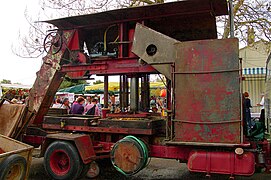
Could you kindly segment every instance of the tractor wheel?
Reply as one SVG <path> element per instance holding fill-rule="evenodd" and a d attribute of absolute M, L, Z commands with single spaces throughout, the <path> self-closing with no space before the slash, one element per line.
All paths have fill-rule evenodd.
<path fill-rule="evenodd" d="M 21 180 L 25 179 L 26 174 L 27 164 L 26 160 L 22 156 L 15 154 L 12 155 L 4 159 L 5 160 L 1 162 L 0 167 L 0 180 L 11 180 L 15 179 L 17 180 Z"/>
<path fill-rule="evenodd" d="M 81 160 L 77 150 L 71 143 L 63 141 L 55 141 L 48 147 L 45 153 L 44 158 L 44 166 L 49 176 L 50 176 L 54 179 L 74 179 L 78 178 L 82 171 L 83 164 Z"/>

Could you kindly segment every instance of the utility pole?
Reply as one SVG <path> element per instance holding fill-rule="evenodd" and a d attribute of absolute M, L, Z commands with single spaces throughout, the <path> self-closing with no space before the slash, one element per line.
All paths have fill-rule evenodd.
<path fill-rule="evenodd" d="M 229 11 L 230 15 L 229 13 L 230 17 L 230 38 L 234 38 L 234 22 L 233 7 L 233 0 L 229 0 Z"/>

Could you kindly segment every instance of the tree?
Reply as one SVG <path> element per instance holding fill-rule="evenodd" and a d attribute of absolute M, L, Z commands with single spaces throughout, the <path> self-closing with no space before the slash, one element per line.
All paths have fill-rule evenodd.
<path fill-rule="evenodd" d="M 271 4 L 269 0 L 233 0 L 234 5 L 233 12 L 235 18 L 234 19 L 235 36 L 239 38 L 240 41 L 246 44 L 252 44 L 256 41 L 260 40 L 267 41 L 271 41 L 271 10 L 270 8 Z M 222 38 L 228 38 L 230 33 L 230 20 L 228 16 L 218 17 L 218 22 L 221 22 L 223 30 L 220 34 Z"/>
<path fill-rule="evenodd" d="M 84 80 L 73 80 L 66 78 L 65 78 L 61 84 L 59 88 L 60 89 L 62 89 L 78 85 L 82 84 L 86 84 L 86 81 Z"/>
<path fill-rule="evenodd" d="M 235 35 L 246 45 L 248 41 L 250 44 L 258 40 L 271 41 L 271 14 L 270 7 L 271 5 L 270 0 L 233 0 L 234 6 L 233 13 L 235 16 Z M 165 0 L 117 0 L 113 1 L 105 0 L 40 0 L 41 12 L 38 17 L 42 16 L 50 19 L 69 16 L 86 14 L 119 8 L 124 8 L 134 6 L 139 6 L 149 4 L 161 3 L 168 2 Z M 19 48 L 13 47 L 14 53 L 22 57 L 36 57 L 40 55 L 44 52 L 42 43 L 47 31 L 56 27 L 43 23 L 32 23 L 40 19 L 34 19 L 29 15 L 27 9 L 25 12 L 25 16 L 31 25 L 28 35 L 22 36 L 20 33 L 19 38 L 21 41 Z M 219 33 L 218 31 L 219 38 L 229 38 L 230 27 L 230 21 L 228 16 L 222 16 L 217 18 Z"/>
<path fill-rule="evenodd" d="M 1 82 L 1 83 L 6 84 L 11 84 L 11 80 L 3 79 Z"/>
<path fill-rule="evenodd" d="M 159 3 L 163 3 L 165 0 L 117 0 L 113 1 L 107 0 L 40 0 L 40 11 L 37 16 L 32 17 L 29 13 L 28 9 L 25 10 L 25 17 L 30 25 L 29 31 L 27 34 L 23 34 L 19 33 L 18 37 L 19 41 L 18 45 L 13 45 L 12 48 L 13 53 L 20 57 L 25 58 L 36 58 L 40 56 L 44 53 L 43 44 L 44 39 L 48 31 L 56 28 L 52 25 L 48 24 L 38 21 L 46 19 L 52 19 L 70 16 L 73 16 L 86 14 L 104 11 L 114 9 L 141 5 Z"/>
<path fill-rule="evenodd" d="M 102 84 L 104 82 L 100 80 L 95 80 L 97 81 L 93 82 L 93 84 Z"/>

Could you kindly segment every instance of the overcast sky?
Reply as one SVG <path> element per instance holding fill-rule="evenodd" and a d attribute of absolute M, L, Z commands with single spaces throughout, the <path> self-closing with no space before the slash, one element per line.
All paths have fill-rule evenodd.
<path fill-rule="evenodd" d="M 40 8 L 38 0 L 21 0 L 17 1 L 5 1 L 1 2 L 0 11 L 1 24 L 0 33 L 0 37 L 1 41 L 0 46 L 1 57 L 0 64 L 0 81 L 4 79 L 11 80 L 12 83 L 20 83 L 24 85 L 32 85 L 36 78 L 36 72 L 39 70 L 42 63 L 42 57 L 34 59 L 33 58 L 29 59 L 16 56 L 12 51 L 12 46 L 18 45 L 18 39 L 19 31 L 21 35 L 28 33 L 29 25 L 25 18 L 24 13 L 26 9 L 35 22 L 35 17 L 37 17 L 36 21 L 37 20 L 47 20 L 48 18 L 39 19 L 37 15 L 39 14 Z M 118 77 L 114 76 L 115 77 L 110 77 L 109 81 L 118 81 Z M 99 79 L 103 80 L 103 77 L 95 77 L 94 76 L 95 80 Z"/>
<path fill-rule="evenodd" d="M 21 58 L 12 53 L 12 45 L 18 45 L 18 37 L 19 31 L 21 34 L 28 33 L 29 25 L 24 16 L 25 9 L 27 8 L 28 14 L 32 15 L 34 21 L 36 16 L 37 18 L 36 20 L 44 20 L 45 18 L 38 19 L 38 13 L 40 11 L 39 0 L 20 0 L 14 1 L 8 0 L 10 1 L 1 1 L 0 12 L 1 23 L 0 34 L 0 58 L 0 81 L 3 79 L 11 80 L 13 84 L 14 83 L 21 83 L 25 85 L 32 85 L 34 82 L 36 77 L 36 73 L 40 68 L 42 60 L 42 57 L 31 59 Z"/>
<path fill-rule="evenodd" d="M 3 79 L 7 79 L 12 81 L 12 83 L 17 83 L 17 82 L 28 85 L 33 84 L 36 76 L 36 72 L 39 70 L 41 63 L 41 57 L 37 59 L 27 59 L 21 58 L 13 54 L 11 48 L 12 44 L 16 44 L 17 42 L 19 30 L 21 33 L 26 33 L 28 29 L 29 25 L 25 19 L 24 14 L 26 6 L 30 12 L 35 15 L 35 11 L 38 11 L 38 0 L 22 0 L 14 1 L 8 0 L 10 1 L 1 1 L 0 12 L 1 23 L 0 34 L 0 48 L 1 56 L 0 63 L 0 81 Z"/>

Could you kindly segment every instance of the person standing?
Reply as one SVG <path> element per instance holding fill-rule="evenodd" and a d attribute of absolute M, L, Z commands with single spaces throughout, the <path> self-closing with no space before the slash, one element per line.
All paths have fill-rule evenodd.
<path fill-rule="evenodd" d="M 67 111 L 68 115 L 70 111 L 69 100 L 70 99 L 66 98 L 63 100 L 63 102 L 61 106 L 62 109 L 67 109 Z"/>
<path fill-rule="evenodd" d="M 156 102 L 156 98 L 153 96 L 151 96 L 150 105 L 152 112 L 156 113 L 158 109 L 157 106 Z"/>
<path fill-rule="evenodd" d="M 62 106 L 61 101 L 58 97 L 55 101 L 55 102 L 52 107 L 53 108 L 61 108 L 61 104 Z"/>
<path fill-rule="evenodd" d="M 259 122 L 263 123 L 265 126 L 265 116 L 264 101 L 264 94 L 261 95 L 261 99 L 260 103 L 257 104 L 257 106 L 260 106 L 261 110 Z"/>
<path fill-rule="evenodd" d="M 86 99 L 86 106 L 85 107 L 90 104 L 91 104 L 92 98 L 91 96 L 87 96 Z"/>
<path fill-rule="evenodd" d="M 100 116 L 102 112 L 102 106 L 99 102 L 99 97 L 97 96 L 93 98 L 96 100 L 96 104 L 97 104 L 99 111 Z"/>
<path fill-rule="evenodd" d="M 89 104 L 85 107 L 84 112 L 85 113 L 83 114 L 90 115 L 100 116 L 101 114 L 99 110 L 99 108 L 97 104 L 97 101 L 94 97 L 91 102 L 91 104 Z"/>
<path fill-rule="evenodd" d="M 159 109 L 162 113 L 163 108 L 163 104 L 160 96 L 159 96 L 156 101 L 158 107 L 158 111 Z"/>
<path fill-rule="evenodd" d="M 253 128 L 253 125 L 251 119 L 251 113 L 250 108 L 252 108 L 251 104 L 251 100 L 249 98 L 249 94 L 250 93 L 246 92 L 244 94 L 244 110 L 245 120 L 247 127 L 247 129 L 248 131 Z"/>
<path fill-rule="evenodd" d="M 82 114 L 84 113 L 84 109 L 83 105 L 85 101 L 86 100 L 82 97 L 78 97 L 75 104 L 74 102 L 71 108 L 71 114 Z"/>

